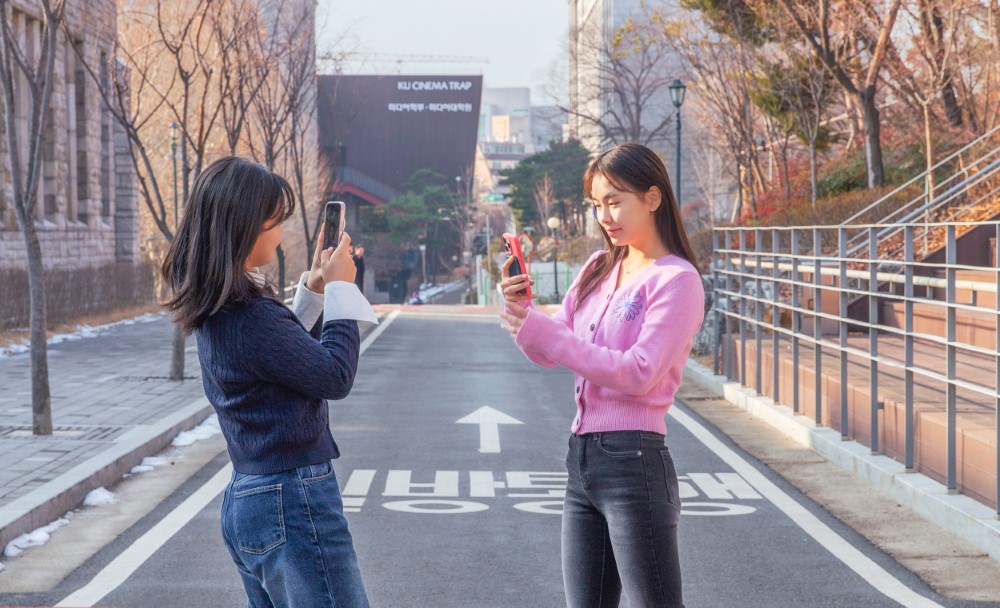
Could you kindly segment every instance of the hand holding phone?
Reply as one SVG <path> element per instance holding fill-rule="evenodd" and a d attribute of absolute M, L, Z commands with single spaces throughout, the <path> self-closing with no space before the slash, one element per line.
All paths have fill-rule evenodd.
<path fill-rule="evenodd" d="M 506 296 L 506 290 L 513 278 L 528 273 L 528 268 L 525 262 L 521 247 L 519 238 L 513 234 L 507 233 L 502 234 L 502 240 L 505 252 L 508 257 L 508 262 L 505 266 L 508 270 L 508 275 L 509 279 L 503 282 L 503 286 Z M 525 287 L 514 292 L 517 295 L 529 300 L 533 297 L 530 286 L 531 282 L 529 278 Z M 519 281 L 512 281 L 516 284 Z"/>
<path fill-rule="evenodd" d="M 326 203 L 324 213 L 324 235 L 323 250 L 337 247 L 345 228 L 345 204 L 340 201 L 331 201 Z"/>
<path fill-rule="evenodd" d="M 356 276 L 357 269 L 350 254 L 351 237 L 345 232 L 341 237 L 335 250 L 325 249 L 321 252 L 321 269 L 324 285 L 336 281 L 342 281 L 350 283 L 354 283 Z"/>

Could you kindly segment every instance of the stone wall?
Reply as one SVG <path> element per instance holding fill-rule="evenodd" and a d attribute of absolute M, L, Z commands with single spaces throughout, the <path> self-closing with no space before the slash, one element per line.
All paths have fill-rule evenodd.
<path fill-rule="evenodd" d="M 124 133 L 104 106 L 97 83 L 85 67 L 89 66 L 106 83 L 107 61 L 112 51 L 117 25 L 116 0 L 67 0 L 66 21 L 69 36 L 61 35 L 56 49 L 52 93 L 43 149 L 43 176 L 35 218 L 45 268 L 54 278 L 46 277 L 46 284 L 66 284 L 65 276 L 96 277 L 119 272 L 122 280 L 112 277 L 94 281 L 99 285 L 121 285 L 112 291 L 123 294 L 119 306 L 135 304 L 136 291 L 121 282 L 143 285 L 149 282 L 142 279 L 139 249 L 139 219 L 134 177 Z M 6 279 L 0 293 L 0 326 L 27 326 L 27 317 L 16 313 L 24 294 L 17 293 L 27 265 L 23 236 L 14 214 L 6 135 L 0 123 L 0 271 Z M 41 26 L 31 7 L 16 2 L 12 24 L 16 30 L 38 36 Z M 117 305 L 89 289 L 81 289 L 71 307 L 85 312 L 94 304 L 104 312 Z M 26 94 L 16 102 L 16 116 L 24 134 L 20 139 L 22 157 L 27 154 L 26 126 L 29 98 Z M 48 299 L 50 311 L 60 310 L 62 305 L 52 293 Z"/>

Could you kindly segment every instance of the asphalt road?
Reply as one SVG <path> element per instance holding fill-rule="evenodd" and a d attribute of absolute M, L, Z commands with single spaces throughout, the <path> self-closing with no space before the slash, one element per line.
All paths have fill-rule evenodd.
<path fill-rule="evenodd" d="M 573 413 L 572 374 L 562 369 L 546 370 L 533 366 L 518 352 L 493 316 L 438 314 L 430 307 L 393 316 L 363 355 L 356 386 L 350 398 L 330 405 L 334 434 L 344 455 L 335 463 L 371 602 L 376 607 L 557 607 L 563 605 L 559 534 L 566 442 Z M 679 403 L 668 418 L 668 441 L 679 475 L 685 505 L 679 532 L 687 607 L 752 607 L 986 606 L 940 598 L 917 578 L 726 439 Z M 245 606 L 239 579 L 220 538 L 218 480 L 225 478 L 227 459 L 223 453 L 191 478 L 175 494 L 49 592 L 0 597 L 0 605 L 42 605 L 179 608 Z M 82 588 L 92 599 L 65 599 Z M 501 425 L 475 423 L 499 418 Z"/>

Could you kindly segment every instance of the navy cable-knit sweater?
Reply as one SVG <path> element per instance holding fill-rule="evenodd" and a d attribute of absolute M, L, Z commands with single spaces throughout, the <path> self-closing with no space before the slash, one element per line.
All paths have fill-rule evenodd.
<path fill-rule="evenodd" d="M 339 451 L 330 431 L 327 399 L 344 399 L 351 391 L 358 364 L 360 340 L 357 322 L 352 320 L 317 321 L 311 332 L 306 330 L 294 313 L 272 296 L 260 296 L 247 303 L 226 308 L 207 319 L 196 333 L 205 394 L 216 410 L 234 469 L 244 474 L 268 474 L 323 462 L 339 457 Z"/>

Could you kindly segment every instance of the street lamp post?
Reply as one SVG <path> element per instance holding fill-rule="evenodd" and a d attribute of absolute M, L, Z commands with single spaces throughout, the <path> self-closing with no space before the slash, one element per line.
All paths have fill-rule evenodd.
<path fill-rule="evenodd" d="M 174 231 L 176 236 L 179 226 L 179 209 L 177 183 L 177 138 L 179 126 L 176 122 L 172 122 L 169 127 L 170 133 L 173 170 L 173 180 L 174 212 L 175 218 Z"/>
<path fill-rule="evenodd" d="M 679 79 L 675 79 L 669 87 L 670 94 L 672 102 L 676 110 L 676 164 L 674 189 L 678 208 L 681 206 L 681 114 L 680 110 L 685 98 L 686 86 Z"/>
<path fill-rule="evenodd" d="M 558 258 L 557 254 L 558 248 L 557 244 L 553 252 L 553 274 L 555 293 L 555 299 L 558 304 L 560 298 L 558 284 Z M 552 236 L 555 241 L 555 231 L 560 227 L 560 219 L 554 216 L 549 218 L 546 223 L 552 232 Z"/>
<path fill-rule="evenodd" d="M 427 282 L 426 269 L 426 244 L 420 244 L 419 249 L 421 254 L 422 264 L 422 280 L 421 289 Z"/>

